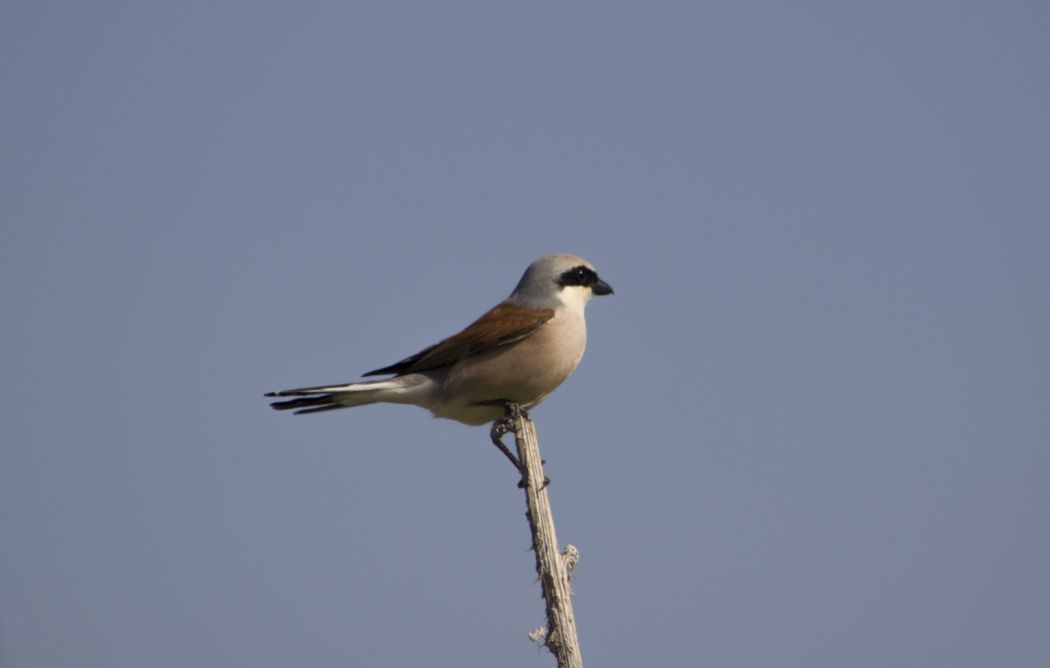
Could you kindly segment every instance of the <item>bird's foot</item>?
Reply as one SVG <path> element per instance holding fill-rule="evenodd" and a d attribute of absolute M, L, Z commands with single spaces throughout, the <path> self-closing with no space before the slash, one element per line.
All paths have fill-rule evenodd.
<path fill-rule="evenodd" d="M 524 477 L 525 473 L 524 468 L 519 460 L 503 442 L 502 437 L 508 433 L 516 433 L 514 427 L 514 421 L 505 416 L 493 422 L 490 434 L 491 441 L 507 458 Z"/>
<path fill-rule="evenodd" d="M 520 417 L 527 420 L 531 419 L 527 410 L 522 405 L 512 402 L 505 402 L 505 411 L 506 411 L 504 419 L 515 421 Z"/>
<path fill-rule="evenodd" d="M 511 462 L 522 476 L 517 486 L 522 489 L 528 486 L 528 473 L 524 466 L 516 455 L 503 443 L 502 438 L 506 433 L 512 433 L 517 437 L 516 423 L 519 417 L 530 419 L 527 410 L 517 403 L 504 400 L 492 400 L 478 403 L 482 405 L 504 406 L 506 414 L 493 422 L 490 434 L 491 441 Z M 545 489 L 550 483 L 550 478 L 545 476 L 543 483 L 539 490 Z M 545 460 L 540 463 L 545 464 Z"/>
<path fill-rule="evenodd" d="M 542 491 L 548 487 L 551 482 L 550 476 L 544 476 L 544 480 L 538 491 Z M 518 482 L 518 487 L 523 489 L 527 486 L 526 477 L 523 476 L 522 480 Z"/>
<path fill-rule="evenodd" d="M 502 406 L 505 410 L 504 415 L 493 422 L 490 434 L 492 442 L 507 458 L 515 467 L 522 476 L 518 484 L 518 488 L 526 488 L 528 476 L 526 470 L 516 455 L 503 443 L 502 438 L 506 433 L 512 433 L 517 437 L 516 423 L 519 416 L 529 420 L 528 412 L 520 404 L 506 400 L 488 400 L 477 403 L 481 405 Z M 550 482 L 548 477 L 544 482 L 543 488 Z"/>

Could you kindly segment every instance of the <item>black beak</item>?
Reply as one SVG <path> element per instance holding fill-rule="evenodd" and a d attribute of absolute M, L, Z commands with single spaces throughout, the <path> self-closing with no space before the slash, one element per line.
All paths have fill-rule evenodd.
<path fill-rule="evenodd" d="M 599 278 L 591 287 L 593 294 L 600 296 L 612 294 L 614 292 L 611 286 Z"/>

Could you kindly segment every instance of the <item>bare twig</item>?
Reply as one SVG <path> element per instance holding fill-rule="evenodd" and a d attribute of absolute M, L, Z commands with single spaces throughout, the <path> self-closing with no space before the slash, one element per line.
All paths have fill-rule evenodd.
<path fill-rule="evenodd" d="M 547 480 L 544 474 L 534 425 L 525 411 L 515 404 L 509 404 L 507 418 L 515 435 L 527 506 L 527 516 L 531 531 L 538 575 L 546 605 L 548 631 L 545 644 L 556 657 L 559 668 L 583 668 L 571 599 L 570 570 L 568 559 L 559 553 L 553 518 L 547 491 Z M 571 565 L 575 566 L 579 553 L 569 545 L 565 552 L 573 554 Z"/>

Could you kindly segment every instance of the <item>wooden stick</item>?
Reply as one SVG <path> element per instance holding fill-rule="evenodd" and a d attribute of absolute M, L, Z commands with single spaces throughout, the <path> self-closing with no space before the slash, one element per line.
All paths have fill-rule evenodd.
<path fill-rule="evenodd" d="M 538 575 L 546 605 L 548 635 L 545 644 L 556 657 L 559 668 L 583 668 L 571 599 L 570 565 L 559 551 L 554 522 L 547 491 L 547 480 L 544 474 L 534 423 L 520 406 L 512 404 L 508 406 L 508 418 L 512 422 L 518 456 L 521 465 L 527 505 L 527 516 L 531 531 Z M 579 554 L 570 546 L 574 555 L 572 567 Z"/>

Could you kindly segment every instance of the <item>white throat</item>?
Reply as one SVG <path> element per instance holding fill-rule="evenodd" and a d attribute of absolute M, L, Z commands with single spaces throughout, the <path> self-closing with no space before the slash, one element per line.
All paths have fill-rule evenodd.
<path fill-rule="evenodd" d="M 570 310 L 582 313 L 586 304 L 593 294 L 590 287 L 580 286 L 566 286 L 560 290 L 559 297 L 562 303 Z"/>

